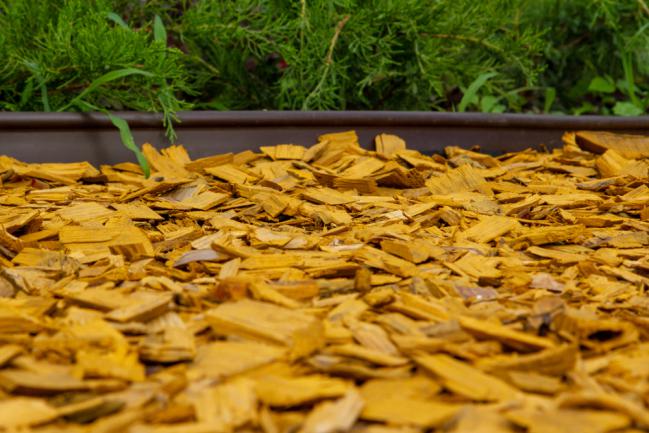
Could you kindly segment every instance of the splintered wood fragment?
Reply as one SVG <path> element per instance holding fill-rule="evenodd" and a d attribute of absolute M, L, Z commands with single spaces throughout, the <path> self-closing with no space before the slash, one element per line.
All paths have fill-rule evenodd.
<path fill-rule="evenodd" d="M 482 320 L 466 316 L 461 316 L 459 322 L 463 329 L 481 338 L 493 338 L 501 342 L 522 352 L 525 352 L 553 348 L 556 344 L 551 340 L 511 329 L 503 325 L 497 324 L 490 321 Z"/>
<path fill-rule="evenodd" d="M 236 302 L 223 304 L 207 312 L 206 317 L 213 330 L 220 335 L 242 337 L 287 347 L 292 358 L 298 358 L 309 354 L 321 347 L 324 343 L 324 339 L 322 323 L 314 317 L 301 312 L 263 302 L 248 300 L 241 300 Z"/>
<path fill-rule="evenodd" d="M 585 347 L 597 352 L 605 352 L 617 347 L 622 347 L 634 343 L 639 337 L 637 328 L 631 323 L 614 319 L 605 319 L 599 318 L 596 314 L 589 311 L 578 310 L 570 308 L 559 314 L 553 324 L 557 329 L 573 338 Z"/>
<path fill-rule="evenodd" d="M 100 174 L 92 165 L 87 162 L 79 162 L 77 163 L 45 163 L 35 164 L 15 165 L 14 169 L 16 173 L 22 176 L 31 177 L 57 182 L 64 184 L 71 185 L 83 177 L 92 177 Z"/>
<path fill-rule="evenodd" d="M 373 176 L 379 186 L 382 186 L 396 188 L 420 188 L 425 186 L 425 177 L 418 169 L 406 169 L 396 162 L 392 161 L 387 164 L 378 172 L 373 174 Z"/>
<path fill-rule="evenodd" d="M 577 426 L 585 431 L 596 433 L 604 433 L 621 429 L 630 425 L 630 420 L 627 416 L 615 412 L 596 410 L 575 410 L 567 409 L 551 410 L 533 409 L 515 409 L 504 414 L 512 423 L 523 428 L 532 429 L 531 431 L 548 432 L 567 432 L 572 431 Z"/>
<path fill-rule="evenodd" d="M 602 202 L 604 200 L 599 196 L 592 193 L 575 193 L 571 194 L 554 194 L 541 196 L 541 201 L 546 204 L 562 208 L 572 208 L 596 205 Z"/>
<path fill-rule="evenodd" d="M 563 264 L 570 264 L 577 263 L 585 259 L 584 255 L 565 252 L 541 247 L 534 246 L 528 248 L 526 251 L 537 256 L 551 259 Z"/>
<path fill-rule="evenodd" d="M 90 202 L 86 203 L 80 203 L 66 207 L 55 212 L 64 219 L 70 220 L 78 223 L 85 221 L 106 218 L 112 215 L 114 212 L 104 206 L 94 202 Z"/>
<path fill-rule="evenodd" d="M 561 391 L 563 387 L 562 381 L 558 377 L 547 376 L 533 372 L 528 372 L 513 371 L 506 373 L 507 380 L 516 387 L 523 391 L 541 394 L 554 395 Z"/>
<path fill-rule="evenodd" d="M 307 417 L 299 433 L 333 433 L 343 431 L 347 431 L 353 426 L 361 412 L 364 405 L 363 400 L 357 390 L 350 390 L 345 396 L 333 402 L 327 402 L 317 405 L 311 413 Z"/>
<path fill-rule="evenodd" d="M 296 266 L 302 263 L 303 259 L 297 255 L 277 254 L 269 254 L 267 255 L 259 255 L 246 258 L 241 262 L 240 267 L 243 269 L 259 269 L 276 268 Z"/>
<path fill-rule="evenodd" d="M 21 251 L 23 247 L 23 242 L 18 238 L 14 236 L 7 231 L 4 226 L 0 225 L 0 246 L 2 246 L 13 252 L 17 253 Z"/>
<path fill-rule="evenodd" d="M 361 388 L 361 395 L 365 401 L 365 405 L 361 414 L 361 418 L 370 421 L 377 421 L 395 425 L 413 425 L 423 428 L 435 428 L 450 420 L 459 410 L 461 406 L 441 402 L 433 401 L 440 389 L 436 382 L 422 375 L 412 377 L 401 379 L 376 379 L 367 381 Z"/>
<path fill-rule="evenodd" d="M 23 352 L 23 348 L 21 346 L 10 344 L 6 345 L 0 346 L 0 368 L 5 366 L 11 360 Z"/>
<path fill-rule="evenodd" d="M 430 178 L 426 181 L 426 185 L 432 194 L 450 194 L 462 191 L 473 191 L 485 183 L 486 181 L 475 168 L 468 164 L 464 164 L 459 167 L 439 176 Z"/>
<path fill-rule="evenodd" d="M 257 415 L 255 410 L 257 403 L 253 382 L 245 377 L 224 383 L 212 388 L 203 389 L 200 393 L 191 399 L 194 407 L 197 421 L 210 424 L 219 431 L 230 431 L 247 423 L 256 421 Z"/>
<path fill-rule="evenodd" d="M 469 252 L 453 263 L 448 262 L 443 264 L 447 267 L 460 275 L 475 279 L 488 279 L 493 280 L 501 278 L 504 274 L 497 267 L 500 261 L 498 258 L 491 257 L 487 257 Z"/>
<path fill-rule="evenodd" d="M 262 192 L 254 195 L 251 199 L 255 202 L 261 204 L 262 207 L 271 217 L 276 218 L 286 210 L 289 205 L 289 200 L 283 200 L 279 194 L 275 194 Z"/>
<path fill-rule="evenodd" d="M 172 298 L 172 293 L 166 293 L 148 292 L 142 291 L 134 294 L 128 298 L 128 305 L 113 310 L 105 316 L 107 319 L 119 322 L 138 321 L 146 321 L 156 317 L 167 311 Z"/>
<path fill-rule="evenodd" d="M 188 170 L 194 172 L 203 172 L 207 168 L 225 164 L 232 162 L 234 155 L 231 153 L 225 153 L 227 154 L 216 155 L 202 158 L 186 163 L 184 167 Z"/>
<path fill-rule="evenodd" d="M 23 249 L 11 260 L 14 264 L 26 266 L 34 266 L 46 268 L 61 269 L 64 265 L 66 261 L 66 256 L 61 252 L 28 247 Z"/>
<path fill-rule="evenodd" d="M 321 399 L 341 397 L 351 389 L 351 385 L 344 380 L 318 375 L 296 377 L 263 376 L 256 382 L 256 391 L 260 401 L 270 406 L 279 407 L 286 407 L 297 406 L 310 403 Z"/>
<path fill-rule="evenodd" d="M 190 177 L 190 172 L 185 169 L 185 164 L 190 161 L 183 148 L 176 146 L 172 146 L 167 150 L 167 154 L 162 154 L 149 143 L 145 143 L 142 147 L 142 152 L 154 171 L 167 178 L 185 178 Z M 169 153 L 176 153 L 180 151 L 185 153 L 185 158 L 180 159 L 171 157 Z"/>
<path fill-rule="evenodd" d="M 342 345 L 338 345 L 330 346 L 326 349 L 326 353 L 360 359 L 378 365 L 395 367 L 404 365 L 408 363 L 408 359 L 402 357 L 384 353 L 377 350 L 353 344 L 344 344 Z"/>
<path fill-rule="evenodd" d="M 161 215 L 154 211 L 149 207 L 142 203 L 133 202 L 131 203 L 116 203 L 110 204 L 113 208 L 122 214 L 134 220 L 165 220 Z"/>
<path fill-rule="evenodd" d="M 576 143 L 583 149 L 591 152 L 600 154 L 612 149 L 624 157 L 633 159 L 645 157 L 649 157 L 649 138 L 640 135 L 620 134 L 616 134 L 600 131 L 580 131 L 575 133 Z"/>
<path fill-rule="evenodd" d="M 389 134 L 379 134 L 375 139 L 375 144 L 377 153 L 385 155 L 390 156 L 406 149 L 406 144 L 404 140 L 397 136 Z"/>
<path fill-rule="evenodd" d="M 281 145 L 269 146 L 261 146 L 260 151 L 269 157 L 274 160 L 301 160 L 304 156 L 307 149 L 302 146 L 290 144 L 279 144 Z"/>
<path fill-rule="evenodd" d="M 206 172 L 218 178 L 234 184 L 241 184 L 248 183 L 253 181 L 257 178 L 239 169 L 235 166 L 231 164 L 218 165 L 218 166 L 204 168 Z"/>
<path fill-rule="evenodd" d="M 202 249 L 189 251 L 181 256 L 174 262 L 173 266 L 178 267 L 183 266 L 189 263 L 201 261 L 222 261 L 226 260 L 230 258 L 227 254 L 221 253 L 210 248 Z"/>
<path fill-rule="evenodd" d="M 415 242 L 398 241 L 390 240 L 385 240 L 381 242 L 381 249 L 386 252 L 402 258 L 414 263 L 420 263 L 425 261 L 428 259 L 429 255 L 427 250 L 419 245 Z"/>
<path fill-rule="evenodd" d="M 540 245 L 556 243 L 571 240 L 580 235 L 584 229 L 584 225 L 567 225 L 563 226 L 553 226 L 532 228 L 524 231 L 523 234 L 511 240 L 513 246 L 530 245 Z"/>
<path fill-rule="evenodd" d="M 387 272 L 392 273 L 404 277 L 409 277 L 417 273 L 417 269 L 415 265 L 408 261 L 404 260 L 386 252 L 370 247 L 365 247 L 358 250 L 354 253 L 355 257 L 362 260 L 366 265 L 384 270 Z"/>
<path fill-rule="evenodd" d="M 149 335 L 142 343 L 139 353 L 141 359 L 151 362 L 170 363 L 192 360 L 196 353 L 195 343 L 193 334 L 188 330 L 184 328 L 176 326 L 167 326 L 161 333 Z"/>
<path fill-rule="evenodd" d="M 224 193 L 217 193 L 210 191 L 204 191 L 190 198 L 181 201 L 182 204 L 191 208 L 196 209 L 203 210 L 207 210 L 212 208 L 226 201 L 230 196 Z"/>
<path fill-rule="evenodd" d="M 442 381 L 444 387 L 452 392 L 476 401 L 497 401 L 510 400 L 516 398 L 518 391 L 505 382 L 492 376 L 487 375 L 476 368 L 454 359 L 448 355 L 438 354 L 436 355 L 420 355 L 414 357 L 415 362 L 420 365 L 423 369 L 432 373 Z"/>
<path fill-rule="evenodd" d="M 355 178 L 351 178 L 337 177 L 333 179 L 332 185 L 342 190 L 356 190 L 361 193 L 366 194 L 371 194 L 375 192 L 377 188 L 377 184 L 375 179 L 367 178 L 361 179 Z"/>
<path fill-rule="evenodd" d="M 321 204 L 338 205 L 350 203 L 355 201 L 354 197 L 339 192 L 330 188 L 324 188 L 310 188 L 302 192 L 303 197 L 315 203 Z"/>
<path fill-rule="evenodd" d="M 0 402 L 0 418 L 2 421 L 2 427 L 8 431 L 18 431 L 43 424 L 58 418 L 59 412 L 56 408 L 48 404 L 45 400 L 37 398 L 19 397 L 14 397 Z"/>
<path fill-rule="evenodd" d="M 608 150 L 596 160 L 596 165 L 602 176 L 606 178 L 626 175 L 638 178 L 643 178 L 647 177 L 647 173 L 649 166 L 643 161 L 637 161 L 625 158 L 613 149 Z"/>
<path fill-rule="evenodd" d="M 15 208 L 0 208 L 0 224 L 7 232 L 12 233 L 32 222 L 35 218 L 39 216 L 40 212 L 36 210 L 32 210 L 28 209 L 21 211 Z"/>
<path fill-rule="evenodd" d="M 513 356 L 509 355 L 499 355 L 489 358 L 485 358 L 478 361 L 477 366 L 484 371 L 497 374 L 506 373 L 513 370 L 528 371 L 532 371 L 546 375 L 560 376 L 573 369 L 577 361 L 578 348 L 574 345 L 562 345 L 536 352 Z"/>
<path fill-rule="evenodd" d="M 478 223 L 461 233 L 461 238 L 467 239 L 481 243 L 487 243 L 521 226 L 515 218 L 496 216 L 488 216 L 481 219 Z"/>
<path fill-rule="evenodd" d="M 376 172 L 380 169 L 384 168 L 385 163 L 377 158 L 373 157 L 361 157 L 356 159 L 355 163 L 341 172 L 338 173 L 341 178 L 363 178 L 371 175 Z"/>
<path fill-rule="evenodd" d="M 113 227 L 106 227 L 96 228 L 76 226 L 65 226 L 59 232 L 59 241 L 71 249 L 80 249 L 100 247 L 130 247 L 137 250 L 141 255 L 150 257 L 154 255 L 154 249 L 149 239 L 143 231 L 137 227 L 132 225 L 120 225 Z"/>
<path fill-rule="evenodd" d="M 13 369 L 0 370 L 0 387 L 4 388 L 6 391 L 18 394 L 45 395 L 57 394 L 57 393 L 87 390 L 90 385 L 70 375 L 59 373 L 49 373 L 41 374 L 25 370 Z"/>
<path fill-rule="evenodd" d="M 189 367 L 190 373 L 200 377 L 204 376 L 216 378 L 224 378 L 265 365 L 284 357 L 287 351 L 285 347 L 251 341 L 215 341 L 198 347 L 193 363 Z"/>

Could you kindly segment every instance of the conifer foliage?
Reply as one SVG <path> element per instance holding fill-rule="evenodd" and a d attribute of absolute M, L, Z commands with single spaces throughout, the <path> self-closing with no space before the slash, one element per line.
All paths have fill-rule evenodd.
<path fill-rule="evenodd" d="M 170 136 L 175 112 L 186 109 L 345 109 L 546 112 L 620 114 L 640 114 L 646 111 L 649 67 L 649 8 L 644 0 L 321 0 L 0 0 L 0 111 L 44 111 L 137 110 L 163 112 Z"/>

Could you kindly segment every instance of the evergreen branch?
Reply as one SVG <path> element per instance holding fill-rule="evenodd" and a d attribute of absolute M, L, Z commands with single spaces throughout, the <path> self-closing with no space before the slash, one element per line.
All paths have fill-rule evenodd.
<path fill-rule="evenodd" d="M 438 34 L 420 33 L 420 35 L 430 38 L 441 39 L 455 40 L 457 41 L 466 42 L 482 46 L 501 55 L 506 55 L 506 51 L 500 47 L 489 42 L 475 37 L 459 35 L 447 34 Z"/>
<path fill-rule="evenodd" d="M 350 18 L 350 15 L 347 15 L 337 23 L 334 34 L 330 42 L 325 61 L 325 65 L 319 81 L 315 88 L 307 95 L 302 106 L 303 111 L 309 109 L 309 101 L 318 94 L 326 79 L 333 62 L 333 53 L 343 28 Z"/>

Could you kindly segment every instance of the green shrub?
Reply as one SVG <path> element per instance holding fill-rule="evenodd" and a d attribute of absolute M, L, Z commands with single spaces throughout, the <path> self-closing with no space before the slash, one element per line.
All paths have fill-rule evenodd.
<path fill-rule="evenodd" d="M 116 23 L 109 18 L 112 12 L 113 2 L 105 0 L 9 0 L 0 3 L 0 38 L 4 63 L 0 73 L 0 109 L 18 111 L 86 111 L 95 109 L 162 111 L 168 124 L 176 111 L 191 107 L 180 95 L 191 91 L 181 51 L 166 46 L 166 42 L 157 41 L 144 29 L 132 29 Z"/>

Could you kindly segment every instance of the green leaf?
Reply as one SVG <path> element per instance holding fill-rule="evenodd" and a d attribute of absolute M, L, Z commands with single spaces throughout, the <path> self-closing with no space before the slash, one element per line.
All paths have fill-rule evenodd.
<path fill-rule="evenodd" d="M 549 87 L 545 89 L 544 108 L 544 113 L 549 113 L 556 98 L 556 89 L 553 87 Z"/>
<path fill-rule="evenodd" d="M 33 93 L 34 87 L 34 82 L 33 78 L 29 78 L 31 79 L 28 79 L 24 88 L 20 95 L 20 101 L 19 106 L 22 107 L 31 99 Z"/>
<path fill-rule="evenodd" d="M 140 149 L 135 143 L 134 138 L 127 122 L 122 118 L 107 112 L 107 114 L 113 125 L 119 129 L 121 139 L 124 146 L 135 153 L 137 160 L 143 171 L 146 178 L 150 177 L 150 169 L 147 161 Z"/>
<path fill-rule="evenodd" d="M 588 87 L 588 92 L 601 93 L 611 93 L 615 92 L 616 88 L 615 84 L 610 79 L 599 76 L 595 76 L 591 81 Z"/>
<path fill-rule="evenodd" d="M 573 114 L 576 115 L 580 115 L 586 113 L 592 112 L 596 110 L 596 107 L 592 104 L 588 102 L 585 102 L 575 109 L 573 109 Z"/>
<path fill-rule="evenodd" d="M 458 106 L 458 112 L 464 112 L 469 104 L 474 103 L 477 97 L 477 93 L 479 90 L 488 80 L 497 75 L 497 72 L 488 72 L 480 75 L 470 84 L 463 96 Z"/>
<path fill-rule="evenodd" d="M 47 88 L 44 82 L 45 81 L 41 81 L 39 85 L 39 87 L 41 94 L 41 98 L 43 106 L 44 111 L 46 112 L 50 112 L 51 110 L 49 103 L 48 93 Z"/>
<path fill-rule="evenodd" d="M 644 114 L 644 110 L 638 107 L 630 102 L 622 102 L 620 101 L 615 104 L 613 108 L 613 114 L 620 116 L 638 116 Z"/>
<path fill-rule="evenodd" d="M 486 95 L 481 99 L 480 104 L 480 108 L 482 112 L 493 112 L 494 108 L 496 107 L 498 102 L 500 98 L 498 98 L 492 95 Z"/>
<path fill-rule="evenodd" d="M 162 20 L 159 15 L 156 15 L 154 21 L 153 28 L 154 40 L 160 42 L 166 46 L 167 42 L 167 33 Z"/>
<path fill-rule="evenodd" d="M 129 26 L 128 25 L 120 16 L 113 12 L 108 12 L 106 15 L 107 18 L 112 21 L 116 24 L 125 29 L 129 30 Z"/>
<path fill-rule="evenodd" d="M 632 102 L 637 106 L 641 105 L 640 104 L 635 92 L 635 82 L 633 70 L 633 65 L 632 58 L 630 53 L 625 53 L 622 57 L 622 62 L 628 94 Z"/>
<path fill-rule="evenodd" d="M 73 106 L 78 104 L 78 102 L 83 100 L 84 97 L 91 93 L 104 84 L 123 78 L 130 75 L 142 75 L 152 77 L 155 75 L 137 68 L 126 68 L 109 72 L 97 78 L 86 88 L 66 105 L 57 111 L 64 111 Z"/>

